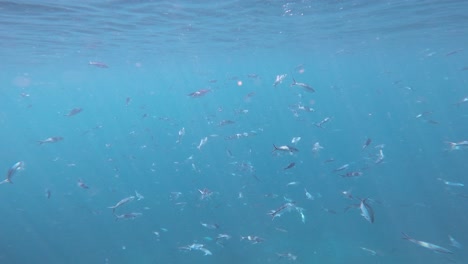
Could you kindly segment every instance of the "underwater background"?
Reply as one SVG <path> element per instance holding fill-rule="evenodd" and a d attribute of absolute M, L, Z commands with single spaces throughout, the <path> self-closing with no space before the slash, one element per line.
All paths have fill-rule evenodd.
<path fill-rule="evenodd" d="M 311 1 L 244 1 L 27 1 L 0 1 L 0 176 L 5 179 L 0 186 L 0 263 L 427 263 L 468 263 L 468 212 L 467 172 L 468 168 L 468 20 L 468 1 Z"/>

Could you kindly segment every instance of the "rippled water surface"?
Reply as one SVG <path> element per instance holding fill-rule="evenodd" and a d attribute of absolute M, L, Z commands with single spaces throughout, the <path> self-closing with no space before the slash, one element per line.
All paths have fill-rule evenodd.
<path fill-rule="evenodd" d="M 38 1 L 0 1 L 0 178 L 0 213 L 0 263 L 376 263 L 466 263 L 468 259 L 464 246 L 468 245 L 467 205 L 468 113 L 467 1 L 46 1 Z"/>

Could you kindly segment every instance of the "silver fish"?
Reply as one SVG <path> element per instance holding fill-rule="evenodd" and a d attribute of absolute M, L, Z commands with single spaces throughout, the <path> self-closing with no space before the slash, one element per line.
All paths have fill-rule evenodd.
<path fill-rule="evenodd" d="M 431 250 L 437 253 L 452 254 L 453 254 L 453 252 L 447 249 L 434 244 L 423 241 L 417 240 L 407 235 L 407 234 L 402 232 L 403 237 L 401 238 L 407 240 L 420 246 Z"/>
<path fill-rule="evenodd" d="M 315 89 L 309 85 L 305 83 L 301 83 L 297 82 L 296 81 L 293 77 L 292 80 L 293 78 L 293 84 L 292 82 L 291 86 L 298 86 L 309 92 L 315 92 Z"/>
<path fill-rule="evenodd" d="M 128 197 L 127 197 L 119 201 L 116 205 L 108 207 L 109 209 L 113 209 L 113 213 L 115 212 L 116 208 L 117 208 L 121 206 L 134 200 L 135 198 L 135 196 L 130 196 Z"/>
<path fill-rule="evenodd" d="M 367 199 L 363 199 L 362 201 L 361 199 L 360 205 L 359 207 L 361 211 L 361 215 L 368 221 L 371 223 L 374 223 L 374 212 L 372 207 L 368 204 L 366 202 Z"/>

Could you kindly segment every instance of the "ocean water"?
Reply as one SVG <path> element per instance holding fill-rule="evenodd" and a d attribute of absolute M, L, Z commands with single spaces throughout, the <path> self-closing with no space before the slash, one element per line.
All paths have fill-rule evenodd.
<path fill-rule="evenodd" d="M 0 263 L 110 263 L 468 263 L 467 187 L 468 131 L 468 27 L 468 1 L 279 1 L 48 1 L 0 1 L 0 171 L 6 180 L 0 186 Z M 129 201 L 113 209 L 108 208 L 129 197 Z M 413 240 L 401 239 L 406 232 Z"/>

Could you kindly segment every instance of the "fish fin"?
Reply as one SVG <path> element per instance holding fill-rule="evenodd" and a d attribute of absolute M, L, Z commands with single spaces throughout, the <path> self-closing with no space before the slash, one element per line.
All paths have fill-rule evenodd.
<path fill-rule="evenodd" d="M 292 78 L 293 82 L 292 83 L 290 86 L 296 85 L 297 83 L 295 79 L 294 78 L 293 76 Z"/>

